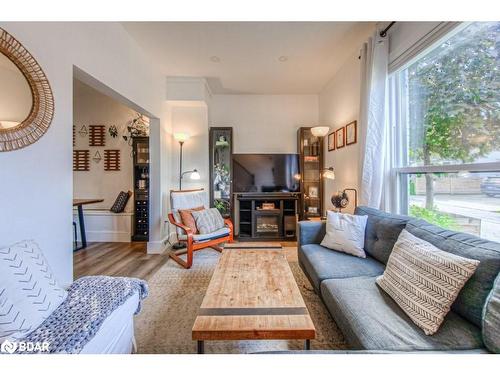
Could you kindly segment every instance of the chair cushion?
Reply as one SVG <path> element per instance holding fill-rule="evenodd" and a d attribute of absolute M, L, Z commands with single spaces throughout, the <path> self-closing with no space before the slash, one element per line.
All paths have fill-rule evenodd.
<path fill-rule="evenodd" d="M 204 209 L 204 208 L 205 207 L 201 206 L 200 207 L 196 207 L 191 209 L 182 209 L 178 210 L 181 219 L 183 224 L 188 227 L 192 230 L 193 234 L 197 234 L 198 233 L 198 229 L 197 229 L 195 220 L 192 214 L 193 211 L 200 211 Z"/>
<path fill-rule="evenodd" d="M 0 248 L 0 343 L 8 339 L 20 339 L 36 329 L 65 299 L 67 295 L 66 291 L 59 286 L 41 250 L 34 241 L 23 241 L 10 246 Z"/>
<path fill-rule="evenodd" d="M 355 211 L 355 215 L 368 215 L 367 223 L 365 233 L 365 242 L 364 249 L 366 253 L 384 264 L 387 264 L 388 259 L 401 231 L 405 228 L 407 223 L 410 219 L 409 217 L 389 214 L 379 210 L 362 206 L 358 206 Z"/>
<path fill-rule="evenodd" d="M 376 278 L 376 282 L 402 309 L 410 318 L 418 326 L 428 335 L 434 334 L 439 328 L 459 292 L 478 267 L 479 261 L 462 257 L 440 250 L 431 244 L 403 230 L 400 235 L 389 258 L 384 274 Z"/>
<path fill-rule="evenodd" d="M 440 249 L 459 256 L 480 261 L 480 263 L 474 274 L 465 285 L 460 292 L 457 298 L 452 306 L 452 310 L 473 323 L 480 328 L 482 324 L 482 313 L 487 301 L 488 296 L 493 287 L 496 278 L 500 271 L 500 243 L 489 241 L 469 234 L 451 231 L 439 227 L 431 224 L 423 220 L 411 220 L 408 224 L 406 229 L 414 235 L 432 244 Z"/>
<path fill-rule="evenodd" d="M 208 197 L 206 192 L 202 190 L 196 190 L 192 191 L 172 191 L 170 195 L 171 205 L 172 211 L 176 211 L 180 209 L 190 209 L 195 207 L 206 206 L 208 205 Z"/>
<path fill-rule="evenodd" d="M 204 210 L 191 212 L 195 220 L 197 229 L 200 234 L 209 234 L 214 232 L 224 227 L 224 220 L 221 215 L 217 208 L 210 208 Z"/>
<path fill-rule="evenodd" d="M 431 336 L 426 336 L 385 292 L 376 285 L 374 277 L 360 277 L 356 278 L 324 280 L 321 284 L 321 295 L 330 313 L 342 331 L 348 343 L 356 349 L 405 351 L 410 350 L 461 350 L 478 349 L 484 347 L 482 342 L 480 329 L 457 314 L 450 312 L 446 317 L 439 331 Z"/>
<path fill-rule="evenodd" d="M 182 219 L 179 213 L 179 209 L 190 209 L 202 206 L 207 208 L 208 204 L 208 197 L 205 191 L 201 190 L 195 190 L 191 191 L 171 191 L 170 196 L 171 210 L 176 222 L 182 223 Z M 182 239 L 179 237 L 186 234 L 184 232 L 181 228 L 177 227 L 176 228 L 178 239 Z"/>
<path fill-rule="evenodd" d="M 313 285 L 316 291 L 319 291 L 321 282 L 326 279 L 337 278 L 346 278 L 360 276 L 376 276 L 384 273 L 384 265 L 369 256 L 363 259 L 344 253 L 334 251 L 317 244 L 308 244 L 300 247 L 298 255 L 300 264 Z"/>
<path fill-rule="evenodd" d="M 226 227 L 224 227 L 212 233 L 206 234 L 199 234 L 193 235 L 193 241 L 197 242 L 201 242 L 224 237 L 228 236 L 230 233 L 230 229 Z M 183 234 L 185 235 L 182 235 L 178 236 L 179 240 L 187 240 L 187 235 Z"/>

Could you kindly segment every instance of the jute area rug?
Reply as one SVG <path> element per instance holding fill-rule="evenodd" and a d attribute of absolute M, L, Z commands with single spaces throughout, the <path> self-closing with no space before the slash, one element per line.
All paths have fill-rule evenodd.
<path fill-rule="evenodd" d="M 196 353 L 196 342 L 191 340 L 191 330 L 211 277 L 220 254 L 210 249 L 196 252 L 193 268 L 186 270 L 170 259 L 149 281 L 150 295 L 144 302 L 142 311 L 135 319 L 135 328 L 138 353 L 181 354 L 191 354 Z M 313 291 L 312 287 L 297 263 L 297 248 L 283 248 L 317 331 L 316 339 L 311 341 L 311 349 L 321 350 L 336 349 L 346 349 L 347 346 L 341 333 L 320 299 Z M 297 340 L 262 340 L 258 341 L 205 341 L 205 352 L 221 354 L 266 352 L 264 351 L 302 350 L 304 342 Z"/>

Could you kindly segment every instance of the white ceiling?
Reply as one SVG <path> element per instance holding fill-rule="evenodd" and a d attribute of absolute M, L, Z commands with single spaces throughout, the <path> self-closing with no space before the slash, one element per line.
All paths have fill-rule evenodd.
<path fill-rule="evenodd" d="M 374 28 L 375 24 L 367 22 L 127 22 L 122 24 L 127 31 L 162 69 L 162 73 L 168 76 L 193 76 L 206 78 L 214 94 L 317 94 L 332 77 L 341 65 L 358 50 L 362 42 Z M 280 56 L 286 56 L 287 61 L 279 62 Z M 215 55 L 220 62 L 212 61 Z"/>

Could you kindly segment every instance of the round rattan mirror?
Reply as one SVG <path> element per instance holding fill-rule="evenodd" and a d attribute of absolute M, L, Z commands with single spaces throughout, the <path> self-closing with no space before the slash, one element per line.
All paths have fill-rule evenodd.
<path fill-rule="evenodd" d="M 35 142 L 44 135 L 51 123 L 54 111 L 54 104 L 53 95 L 48 81 L 43 71 L 31 54 L 14 37 L 0 27 L 0 151 L 11 151 L 25 147 Z"/>

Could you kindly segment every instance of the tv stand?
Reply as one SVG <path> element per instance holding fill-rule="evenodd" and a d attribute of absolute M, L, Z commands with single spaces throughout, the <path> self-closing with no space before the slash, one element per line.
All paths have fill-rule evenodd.
<path fill-rule="evenodd" d="M 296 233 L 299 193 L 281 193 L 237 193 L 236 198 L 238 202 L 237 216 L 236 220 L 238 227 L 238 240 L 243 241 L 273 240 L 287 240 L 292 241 L 296 240 Z"/>

